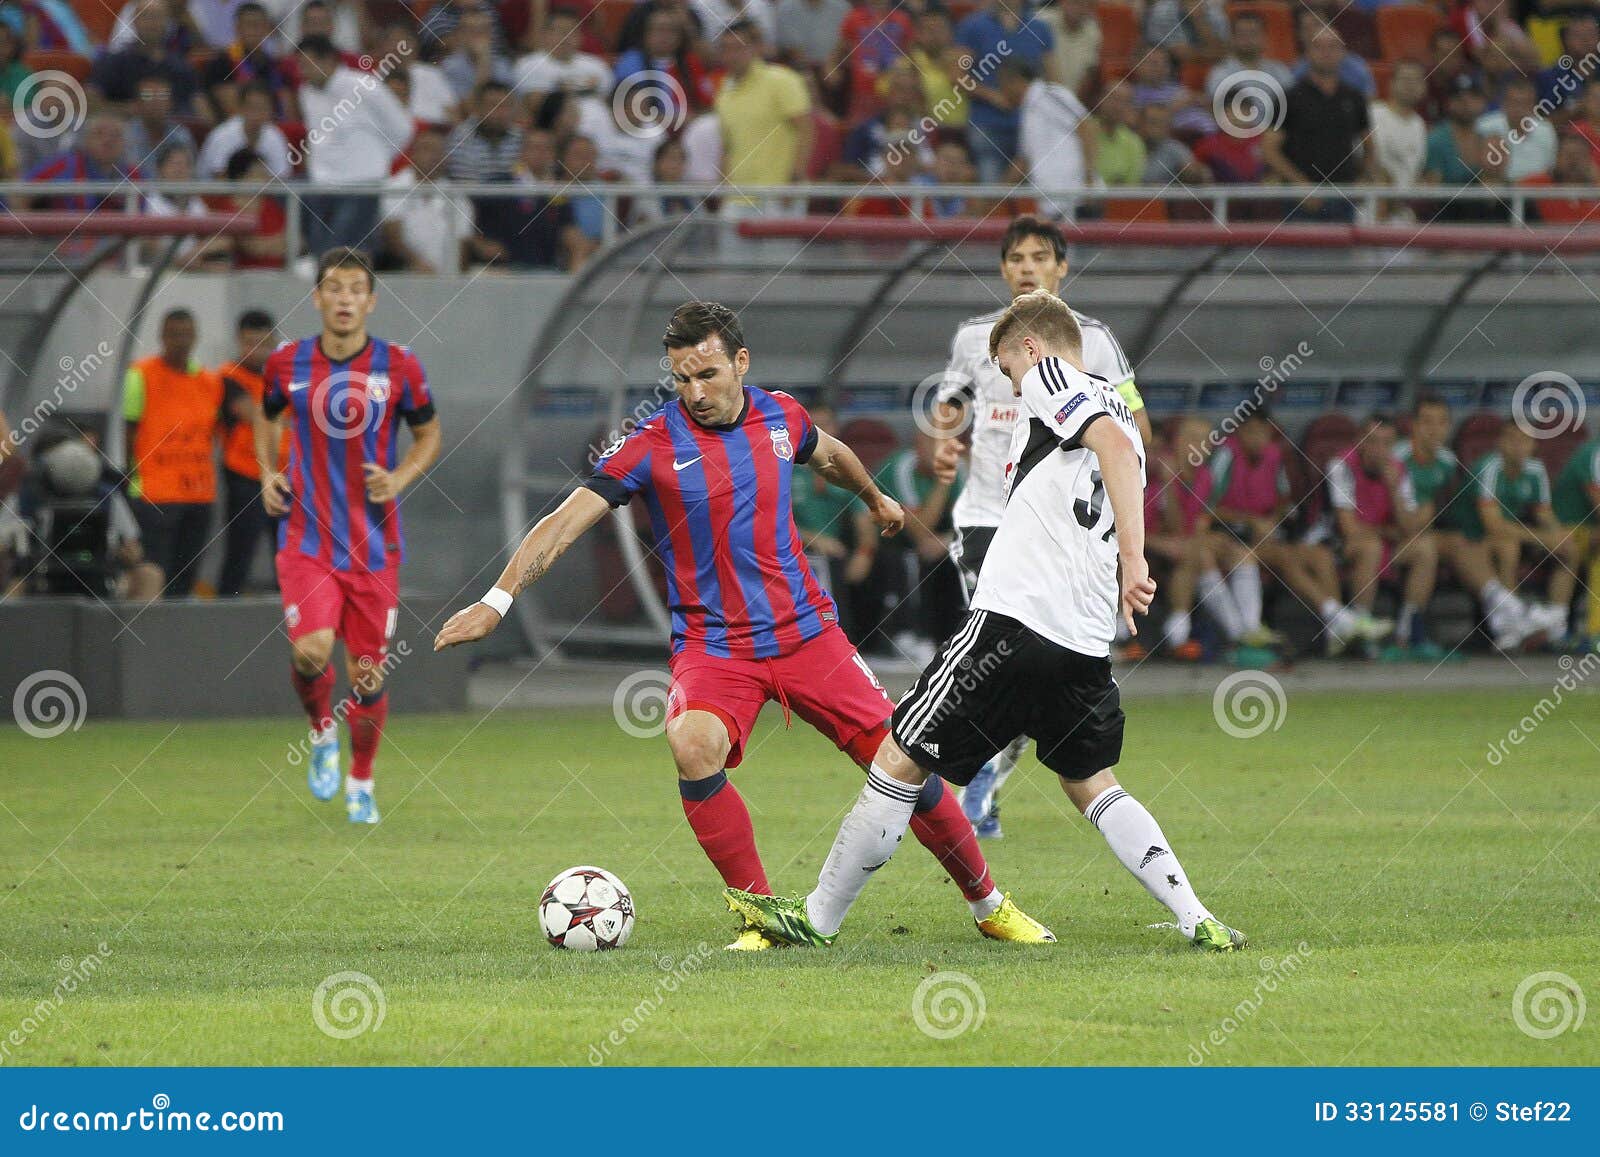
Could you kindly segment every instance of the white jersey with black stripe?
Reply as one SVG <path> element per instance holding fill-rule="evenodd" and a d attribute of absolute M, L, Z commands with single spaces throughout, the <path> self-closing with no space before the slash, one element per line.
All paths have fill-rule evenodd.
<path fill-rule="evenodd" d="M 1005 468 L 1020 408 L 1011 384 L 989 357 L 988 343 L 991 330 L 1004 311 L 997 310 L 963 322 L 954 335 L 950 358 L 936 399 L 965 406 L 972 414 L 970 470 L 952 511 L 953 523 L 959 529 L 999 526 L 1004 509 Z M 1082 332 L 1084 368 L 1109 382 L 1114 390 L 1134 377 L 1133 371 L 1115 337 L 1103 322 L 1073 311 Z"/>
<path fill-rule="evenodd" d="M 1111 382 L 1050 357 L 1031 368 L 1022 381 L 1021 415 L 1015 426 L 1004 474 L 1005 512 L 991 544 L 970 606 L 1010 616 L 1052 642 L 1089 657 L 1109 656 L 1119 602 L 1117 533 L 1096 455 L 1081 442 L 1086 429 L 1094 420 L 1108 419 L 1127 436 L 1137 455 L 1143 482 L 1146 454 L 1132 413 Z"/>

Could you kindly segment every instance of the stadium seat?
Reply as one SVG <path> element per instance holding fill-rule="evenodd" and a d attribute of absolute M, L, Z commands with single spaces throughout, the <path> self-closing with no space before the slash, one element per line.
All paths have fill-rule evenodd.
<path fill-rule="evenodd" d="M 1494 447 L 1505 421 L 1499 414 L 1480 411 L 1470 415 L 1462 421 L 1454 436 L 1453 447 L 1458 458 L 1463 465 L 1469 467 Z"/>
<path fill-rule="evenodd" d="M 1557 435 L 1537 440 L 1534 453 L 1545 466 L 1550 479 L 1554 481 L 1578 447 L 1589 437 L 1587 431 L 1581 426 Z"/>
<path fill-rule="evenodd" d="M 108 43 L 119 13 L 124 5 L 123 0 L 80 0 L 73 7 L 93 43 L 98 47 L 103 47 Z"/>
<path fill-rule="evenodd" d="M 1158 200 L 1124 199 L 1111 199 L 1104 203 L 1104 219 L 1108 221 L 1123 222 L 1164 222 L 1168 220 L 1167 202 Z"/>
<path fill-rule="evenodd" d="M 1264 25 L 1266 42 L 1265 55 L 1272 59 L 1291 64 L 1300 57 L 1295 44 L 1294 20 L 1289 4 L 1281 0 L 1236 0 L 1226 5 L 1226 11 L 1230 21 L 1239 14 L 1249 12 L 1260 17 Z"/>
<path fill-rule="evenodd" d="M 90 74 L 92 63 L 89 58 L 81 54 L 65 50 L 36 50 L 26 53 L 24 60 L 27 66 L 32 72 L 57 71 L 66 73 L 79 82 L 85 82 Z"/>
<path fill-rule="evenodd" d="M 1302 436 L 1301 446 L 1309 467 L 1319 477 L 1329 461 L 1356 443 L 1360 435 L 1359 427 L 1355 419 L 1347 414 L 1339 412 L 1329 412 L 1319 416 L 1307 426 Z"/>
<path fill-rule="evenodd" d="M 1098 5 L 1097 18 L 1102 36 L 1100 55 L 1103 69 L 1106 62 L 1131 60 L 1140 39 L 1139 21 L 1133 8 L 1127 4 L 1112 2 L 1103 2 Z"/>
<path fill-rule="evenodd" d="M 1425 62 L 1431 58 L 1431 38 L 1443 24 L 1443 19 L 1435 7 L 1418 4 L 1403 4 L 1380 9 L 1377 13 L 1377 28 L 1381 57 L 1388 61 L 1410 60 Z"/>
<path fill-rule="evenodd" d="M 852 448 L 869 471 L 876 470 L 898 447 L 898 439 L 892 427 L 881 420 L 873 418 L 857 418 L 845 423 L 839 433 L 839 438 Z"/>

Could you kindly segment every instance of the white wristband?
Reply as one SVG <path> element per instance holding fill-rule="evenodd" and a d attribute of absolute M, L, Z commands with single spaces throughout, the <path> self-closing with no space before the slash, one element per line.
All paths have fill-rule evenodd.
<path fill-rule="evenodd" d="M 493 587 L 478 602 L 494 609 L 503 619 L 513 603 L 513 598 L 512 594 L 497 587 Z"/>

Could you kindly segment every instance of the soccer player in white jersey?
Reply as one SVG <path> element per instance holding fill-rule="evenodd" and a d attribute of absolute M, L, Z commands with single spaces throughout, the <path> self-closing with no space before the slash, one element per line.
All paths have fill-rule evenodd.
<path fill-rule="evenodd" d="M 890 734 L 880 745 L 862 793 L 841 827 L 813 892 L 805 897 L 773 897 L 727 888 L 728 905 L 769 936 L 796 944 L 829 945 L 870 876 L 890 859 L 906 831 L 921 786 L 932 774 L 965 785 L 985 762 L 1020 735 L 1033 736 L 1040 761 L 1057 773 L 1069 798 L 1105 838 L 1120 861 L 1171 912 L 1181 932 L 1200 948 L 1226 952 L 1245 946 L 1246 938 L 1214 917 L 1198 899 L 1165 834 L 1150 813 L 1121 787 L 1111 769 L 1119 761 L 1125 722 L 1109 658 L 1118 612 L 1132 633 L 1134 613 L 1146 614 L 1156 590 L 1143 553 L 1144 450 L 1132 413 L 1109 382 L 1083 370 L 1080 328 L 1071 310 L 1054 294 L 1038 290 L 1015 299 L 992 328 L 989 349 L 1012 384 L 1021 406 L 1005 473 L 1005 509 L 967 617 L 895 709 Z"/>
<path fill-rule="evenodd" d="M 970 471 L 952 512 L 957 535 L 951 550 L 970 600 L 1004 507 L 1005 468 L 1019 409 L 1012 385 L 989 358 L 989 332 L 1004 310 L 996 310 L 962 322 L 953 339 L 950 359 L 936 398 L 935 422 L 948 439 L 970 442 Z M 1030 215 L 1014 219 L 1002 239 L 1000 273 L 1014 299 L 1036 289 L 1056 294 L 1068 271 L 1066 248 L 1058 228 Z M 1087 371 L 1106 380 L 1130 409 L 1144 445 L 1151 441 L 1150 421 L 1134 381 L 1133 371 L 1115 337 L 1104 323 L 1073 311 L 1082 337 L 1082 362 Z M 999 754 L 976 775 L 962 797 L 963 809 L 981 838 L 1001 837 L 997 794 L 1018 763 L 1026 743 L 1025 736 Z"/>

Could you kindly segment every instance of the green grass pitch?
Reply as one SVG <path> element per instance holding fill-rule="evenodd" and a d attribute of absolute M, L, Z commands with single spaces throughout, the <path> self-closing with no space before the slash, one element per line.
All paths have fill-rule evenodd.
<path fill-rule="evenodd" d="M 1061 943 L 1037 949 L 981 940 L 954 888 L 912 838 L 871 885 L 834 950 L 733 955 L 718 882 L 684 822 L 664 741 L 625 736 L 606 710 L 392 718 L 379 772 L 380 827 L 352 829 L 338 803 L 316 804 L 284 757 L 293 722 L 90 723 L 52 740 L 0 734 L 0 1063 L 12 1065 L 195 1064 L 1289 1064 L 1600 1064 L 1600 1021 L 1543 1040 L 1519 1029 L 1512 998 L 1530 974 L 1558 971 L 1600 1000 L 1600 846 L 1596 819 L 1600 726 L 1592 695 L 1571 698 L 1494 766 L 1486 753 L 1540 698 L 1535 689 L 1489 693 L 1292 696 L 1282 728 L 1249 740 L 1224 735 L 1203 698 L 1133 702 L 1121 779 L 1160 819 L 1203 898 L 1253 938 L 1246 954 L 1206 957 L 1152 924 L 1165 918 L 1029 755 L 1005 799 L 1005 840 L 987 845 L 999 884 L 1055 929 Z M 860 774 L 803 724 L 786 733 L 770 708 L 735 779 L 751 805 L 768 871 L 784 891 L 809 887 Z M 620 952 L 581 955 L 549 949 L 537 930 L 533 905 L 554 872 L 584 862 L 611 868 L 632 888 L 639 914 L 632 942 Z M 312 1014 L 318 984 L 342 971 L 363 972 L 381 988 L 382 1022 L 347 1040 L 324 1034 Z"/>

